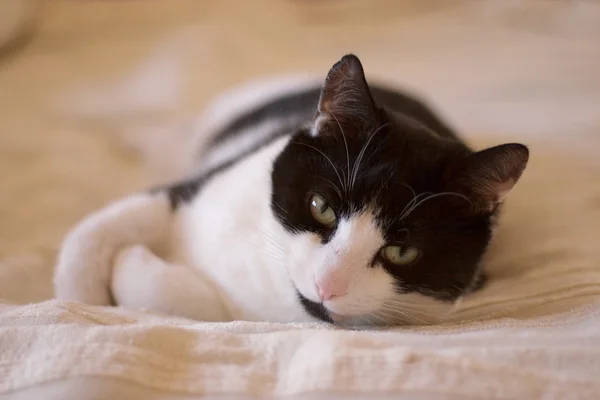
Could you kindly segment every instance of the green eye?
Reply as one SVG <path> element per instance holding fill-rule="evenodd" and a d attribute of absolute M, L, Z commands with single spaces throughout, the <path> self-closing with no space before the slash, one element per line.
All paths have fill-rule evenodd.
<path fill-rule="evenodd" d="M 405 265 L 409 264 L 413 262 L 418 258 L 419 254 L 419 250 L 413 247 L 387 246 L 381 250 L 381 256 L 387 261 L 395 265 Z"/>
<path fill-rule="evenodd" d="M 311 214 L 316 221 L 321 224 L 328 227 L 334 227 L 337 218 L 333 209 L 329 205 L 324 198 L 318 195 L 313 195 L 310 200 L 309 206 Z"/>

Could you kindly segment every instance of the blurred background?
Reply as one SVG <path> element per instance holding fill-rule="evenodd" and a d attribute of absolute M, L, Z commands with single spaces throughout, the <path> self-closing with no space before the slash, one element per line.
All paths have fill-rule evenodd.
<path fill-rule="evenodd" d="M 535 181 L 576 197 L 586 184 L 600 181 L 597 158 L 600 154 L 600 1 L 589 0 L 195 0 L 0 0 L 0 296 L 16 302 L 38 301 L 52 296 L 50 278 L 56 251 L 66 231 L 80 218 L 111 200 L 182 173 L 181 155 L 203 107 L 217 94 L 247 80 L 289 73 L 323 75 L 344 53 L 353 52 L 360 56 L 369 77 L 410 88 L 428 99 L 448 121 L 473 142 L 522 141 L 535 149 L 532 163 L 545 157 L 546 180 Z M 600 207 L 600 191 L 585 202 Z M 557 209 L 578 209 L 580 204 L 559 203 Z M 561 159 L 546 154 L 561 154 Z"/>

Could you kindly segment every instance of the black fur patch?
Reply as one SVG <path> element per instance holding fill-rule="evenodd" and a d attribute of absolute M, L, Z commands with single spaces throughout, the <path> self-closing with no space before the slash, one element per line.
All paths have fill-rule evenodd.
<path fill-rule="evenodd" d="M 410 266 L 396 267 L 374 254 L 375 267 L 383 268 L 395 277 L 398 293 L 416 292 L 441 300 L 452 301 L 484 282 L 473 282 L 479 274 L 480 261 L 490 241 L 496 189 L 503 182 L 517 181 L 527 161 L 528 152 L 524 145 L 509 144 L 479 152 L 472 151 L 418 102 L 402 101 L 410 107 L 399 110 L 396 104 L 378 103 L 375 96 L 371 96 L 358 59 L 348 56 L 330 70 L 318 106 L 319 130 L 315 136 L 307 129 L 299 130 L 275 161 L 272 176 L 272 210 L 284 227 L 291 232 L 311 232 L 320 236 L 325 245 L 337 227 L 324 228 L 311 215 L 307 200 L 313 193 L 324 197 L 340 219 L 368 210 L 374 213 L 388 243 L 417 248 L 421 256 Z M 307 311 L 313 313 L 315 306 L 303 301 Z"/>
<path fill-rule="evenodd" d="M 326 308 L 320 303 L 314 302 L 308 299 L 299 292 L 297 292 L 301 303 L 304 308 L 307 312 L 307 313 L 316 318 L 324 322 L 333 323 L 333 322 Z"/>

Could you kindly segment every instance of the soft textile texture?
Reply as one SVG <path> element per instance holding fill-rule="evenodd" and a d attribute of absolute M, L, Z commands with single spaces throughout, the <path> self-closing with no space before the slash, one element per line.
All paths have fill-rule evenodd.
<path fill-rule="evenodd" d="M 590 307 L 554 317 L 532 321 L 500 320 L 484 326 L 426 330 L 419 333 L 407 331 L 369 332 L 334 330 L 319 326 L 285 325 L 262 323 L 197 324 L 180 320 L 161 319 L 140 314 L 53 301 L 29 306 L 4 306 L 0 315 L 0 345 L 3 350 L 0 366 L 0 393 L 62 378 L 88 375 L 115 378 L 158 389 L 198 394 L 286 395 L 325 392 L 429 394 L 444 394 L 450 398 L 466 398 L 483 395 L 499 398 L 532 399 L 547 396 L 563 399 L 595 399 L 600 391 L 600 383 L 597 378 L 600 368 L 600 307 Z"/>
<path fill-rule="evenodd" d="M 493 279 L 486 290 L 460 304 L 451 317 L 459 321 L 481 321 L 417 332 L 344 332 L 324 327 L 262 324 L 201 324 L 124 311 L 53 302 L 0 308 L 0 394 L 46 398 L 60 385 L 64 398 L 82 398 L 112 387 L 115 397 L 128 398 L 134 384 L 141 399 L 148 399 L 147 388 L 163 387 L 172 396 L 222 392 L 229 388 L 239 394 L 278 393 L 335 394 L 345 390 L 371 397 L 388 387 L 412 398 L 488 398 L 495 395 L 516 398 L 598 399 L 600 271 L 600 169 L 597 156 L 600 152 L 600 79 L 600 4 L 593 1 L 421 1 L 353 0 L 341 2 L 298 2 L 267 0 L 257 3 L 222 0 L 210 1 L 78 2 L 55 0 L 47 3 L 40 27 L 29 46 L 0 63 L 0 297 L 23 304 L 51 298 L 50 278 L 56 250 L 65 233 L 76 221 L 108 201 L 182 174 L 194 149 L 188 139 L 199 131 L 195 116 L 211 97 L 234 84 L 253 77 L 293 71 L 321 72 L 348 50 L 359 54 L 372 74 L 418 89 L 471 141 L 482 146 L 512 140 L 526 142 L 532 149 L 531 164 L 509 200 L 488 264 Z M 101 379 L 94 387 L 81 379 Z"/>

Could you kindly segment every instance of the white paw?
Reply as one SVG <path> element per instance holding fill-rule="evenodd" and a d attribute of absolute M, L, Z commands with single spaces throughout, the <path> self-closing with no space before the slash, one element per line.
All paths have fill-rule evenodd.
<path fill-rule="evenodd" d="M 126 308 L 145 309 L 166 314 L 190 318 L 205 321 L 222 321 L 230 319 L 227 312 L 224 308 L 216 290 L 204 279 L 200 272 L 191 267 L 167 263 L 144 246 L 137 245 L 127 247 L 120 251 L 115 260 L 112 278 L 112 290 L 114 298 L 117 304 Z"/>

